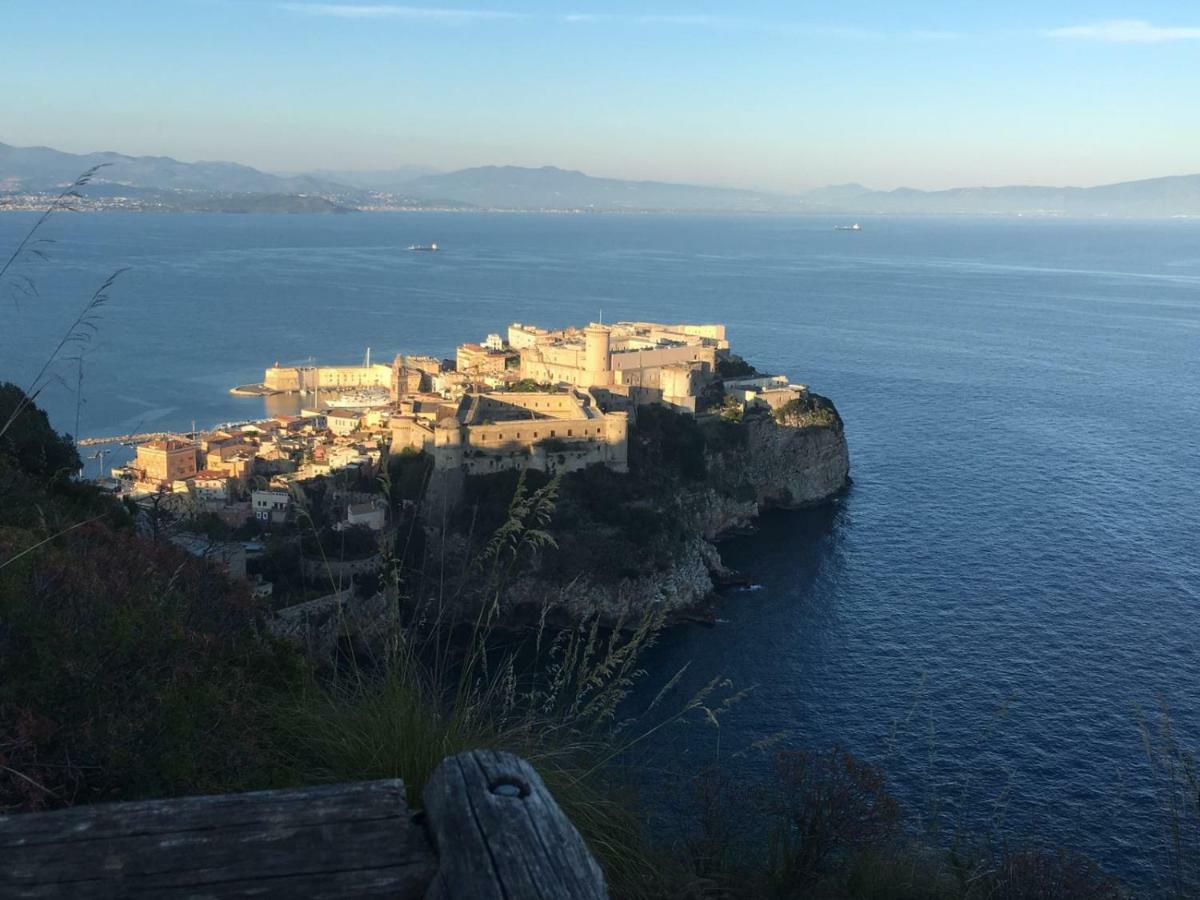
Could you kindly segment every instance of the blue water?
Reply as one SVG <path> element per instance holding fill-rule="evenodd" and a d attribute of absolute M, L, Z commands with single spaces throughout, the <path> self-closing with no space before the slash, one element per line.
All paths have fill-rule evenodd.
<path fill-rule="evenodd" d="M 872 219 L 860 234 L 833 233 L 830 221 L 800 218 L 388 214 L 335 217 L 114 216 L 64 216 L 51 224 L 51 262 L 28 266 L 41 298 L 0 298 L 0 378 L 28 381 L 72 312 L 111 269 L 126 266 L 85 360 L 79 431 L 83 436 L 186 426 L 258 415 L 263 401 L 231 398 L 227 387 L 254 380 L 273 361 L 347 362 L 404 350 L 449 355 L 455 345 L 519 319 L 553 326 L 603 317 L 726 322 L 735 347 L 763 369 L 784 371 L 835 399 L 847 423 L 855 485 L 835 507 L 767 517 L 758 535 L 725 544 L 726 560 L 752 574 L 763 589 L 731 596 L 716 629 L 678 629 L 654 653 L 654 676 L 693 662 L 683 692 L 720 673 L 756 690 L 724 719 L 723 754 L 775 734 L 812 747 L 839 742 L 884 767 L 892 787 L 914 814 L 939 809 L 945 826 L 999 823 L 1010 836 L 1036 835 L 1087 851 L 1135 883 L 1152 880 L 1162 832 L 1135 712 L 1170 704 L 1177 734 L 1200 747 L 1200 223 Z M 59 429 L 75 431 L 76 399 L 60 384 L 43 397 Z M 712 751 L 711 735 L 698 728 L 687 738 L 681 773 Z M 29 217 L 0 215 L 0 247 L 10 247 Z M 399 249 L 417 241 L 443 244 L 442 254 L 411 254 Z"/>

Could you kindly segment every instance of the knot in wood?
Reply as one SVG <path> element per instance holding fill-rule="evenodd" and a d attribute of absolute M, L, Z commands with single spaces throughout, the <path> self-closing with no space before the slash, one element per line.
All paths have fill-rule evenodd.
<path fill-rule="evenodd" d="M 515 798 L 526 798 L 530 792 L 529 786 L 516 777 L 502 777 L 492 781 L 489 787 L 491 793 L 500 797 Z"/>

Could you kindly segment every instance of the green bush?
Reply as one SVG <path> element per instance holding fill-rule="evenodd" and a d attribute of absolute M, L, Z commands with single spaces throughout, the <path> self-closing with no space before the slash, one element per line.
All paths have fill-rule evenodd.
<path fill-rule="evenodd" d="M 244 586 L 233 585 L 211 565 L 176 549 L 95 523 L 75 530 L 0 571 L 0 732 L 0 752 L 9 759 L 0 770 L 0 807 L 25 809 L 96 800 L 226 791 L 270 782 L 270 746 L 260 725 L 299 665 L 290 652 L 258 637 L 254 623 L 260 612 Z"/>
<path fill-rule="evenodd" d="M 553 392 L 557 389 L 552 385 L 544 383 L 540 383 L 533 379 L 525 378 L 512 383 L 508 386 L 508 390 L 512 392 L 539 393 Z"/>
<path fill-rule="evenodd" d="M 819 402 L 825 398 L 816 398 L 813 394 L 808 396 L 791 400 L 774 411 L 773 415 L 778 424 L 791 427 L 832 427 L 841 423 L 832 405 L 827 402 Z"/>
<path fill-rule="evenodd" d="M 72 441 L 54 431 L 44 411 L 29 401 L 22 389 L 10 383 L 0 383 L 0 456 L 5 457 L 21 471 L 41 481 L 65 480 L 74 476 L 83 465 Z"/>
<path fill-rule="evenodd" d="M 740 356 L 729 351 L 723 351 L 718 354 L 717 361 L 717 374 L 722 378 L 751 377 L 758 374 L 757 369 Z"/>

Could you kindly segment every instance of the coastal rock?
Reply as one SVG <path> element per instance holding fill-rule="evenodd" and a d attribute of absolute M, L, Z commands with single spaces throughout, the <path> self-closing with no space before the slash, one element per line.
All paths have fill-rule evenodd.
<path fill-rule="evenodd" d="M 708 541 L 713 541 L 725 535 L 751 529 L 760 509 L 755 498 L 741 499 L 720 493 L 713 487 L 707 486 L 702 489 L 687 491 L 680 495 L 681 517 L 689 529 Z"/>
<path fill-rule="evenodd" d="M 536 625 L 542 618 L 560 624 L 598 617 L 603 624 L 633 626 L 647 613 L 662 612 L 669 622 L 689 618 L 705 608 L 718 586 L 737 581 L 740 575 L 724 566 L 716 542 L 722 537 L 752 529 L 760 512 L 773 508 L 798 508 L 826 501 L 848 485 L 849 457 L 841 419 L 831 401 L 808 393 L 795 406 L 778 411 L 752 408 L 738 422 L 710 421 L 704 427 L 694 420 L 657 412 L 640 436 L 647 450 L 638 456 L 640 465 L 623 478 L 635 479 L 621 496 L 616 485 L 606 485 L 612 490 L 583 490 L 559 511 L 564 519 L 551 518 L 550 532 L 560 529 L 556 565 L 538 560 L 504 587 L 501 619 L 508 626 Z M 437 557 L 465 564 L 470 551 L 461 535 L 449 534 Z M 473 620 L 474 608 L 460 611 L 462 621 Z M 660 452 L 669 443 L 677 449 L 674 458 Z M 438 540 L 439 529 L 430 529 L 430 546 Z M 580 519 L 580 508 L 601 507 Z M 646 524 L 655 521 L 672 523 L 652 529 Z M 696 454 L 684 460 L 680 446 Z"/>
<path fill-rule="evenodd" d="M 841 419 L 828 399 L 812 395 L 814 409 L 823 412 L 818 416 L 801 417 L 798 424 L 779 423 L 771 413 L 761 412 L 746 416 L 741 426 L 745 433 L 745 446 L 708 455 L 709 480 L 720 493 L 728 497 L 752 497 L 759 511 L 774 508 L 798 508 L 822 502 L 837 494 L 849 483 L 849 455 Z"/>
<path fill-rule="evenodd" d="M 598 615 L 603 624 L 611 626 L 621 623 L 633 628 L 646 614 L 662 611 L 669 619 L 698 608 L 713 592 L 712 574 L 715 569 L 724 570 L 715 546 L 698 535 L 686 540 L 681 551 L 667 569 L 638 577 L 604 583 L 585 574 L 567 586 L 549 582 L 534 574 L 523 576 L 506 590 L 504 614 L 507 621 L 536 622 L 546 607 L 551 611 L 550 619 L 580 621 Z"/>
<path fill-rule="evenodd" d="M 604 624 L 634 623 L 651 610 L 663 611 L 669 620 L 683 618 L 706 605 L 717 586 L 738 576 L 724 565 L 715 542 L 724 536 L 751 529 L 760 511 L 773 508 L 799 508 L 824 502 L 842 491 L 849 482 L 849 456 L 842 422 L 831 401 L 813 394 L 794 423 L 762 410 L 746 416 L 734 433 L 737 438 L 721 448 L 705 451 L 707 475 L 701 486 L 678 491 L 678 516 L 689 535 L 668 565 L 639 577 L 604 583 L 586 573 L 567 586 L 546 581 L 534 573 L 524 577 L 508 591 L 510 613 L 524 620 L 534 619 L 546 605 L 560 617 L 574 622 L 598 613 Z"/>

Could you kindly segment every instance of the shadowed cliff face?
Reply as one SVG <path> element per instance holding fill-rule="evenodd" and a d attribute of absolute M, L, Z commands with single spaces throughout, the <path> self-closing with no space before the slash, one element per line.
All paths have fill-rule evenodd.
<path fill-rule="evenodd" d="M 708 454 L 708 480 L 721 495 L 753 499 L 759 511 L 771 508 L 796 508 L 821 502 L 835 495 L 848 484 L 849 455 L 841 419 L 830 400 L 812 394 L 810 411 L 795 418 L 794 424 L 785 417 L 783 422 L 764 412 L 747 415 L 740 427 L 744 430 L 745 445 Z"/>
<path fill-rule="evenodd" d="M 705 425 L 658 409 L 642 414 L 635 439 L 643 443 L 630 475 L 641 504 L 653 506 L 654 512 L 678 524 L 678 538 L 669 553 L 657 553 L 653 566 L 629 567 L 629 555 L 605 561 L 593 556 L 586 563 L 575 553 L 572 566 L 542 567 L 526 574 L 510 587 L 508 600 L 518 619 L 534 620 L 543 606 L 550 606 L 556 618 L 577 620 L 598 614 L 606 623 L 635 623 L 646 611 L 657 610 L 679 620 L 705 608 L 720 580 L 729 575 L 714 541 L 726 534 L 752 528 L 759 513 L 765 509 L 809 506 L 831 499 L 848 484 L 849 456 L 841 419 L 830 400 L 811 394 L 800 406 L 777 415 L 765 410 L 753 410 L 739 422 L 710 422 Z M 573 526 L 562 520 L 555 525 L 565 529 Z M 570 538 L 587 540 L 587 534 L 574 534 Z M 610 504 L 621 505 L 614 492 Z M 625 569 L 617 578 L 612 570 Z"/>

